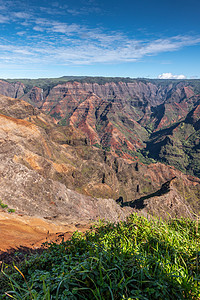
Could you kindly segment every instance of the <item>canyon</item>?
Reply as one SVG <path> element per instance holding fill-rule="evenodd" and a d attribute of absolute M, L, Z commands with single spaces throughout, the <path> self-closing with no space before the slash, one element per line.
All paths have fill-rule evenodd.
<path fill-rule="evenodd" d="M 125 220 L 129 214 L 136 211 L 144 216 L 155 215 L 165 218 L 180 216 L 196 218 L 200 211 L 200 198 L 199 135 L 199 105 L 200 97 L 199 93 L 200 81 L 169 81 L 93 78 L 83 78 L 70 80 L 61 78 L 55 82 L 51 80 L 28 81 L 0 81 L 0 184 L 0 200 L 11 209 L 16 211 L 11 215 L 22 218 L 38 218 L 45 222 L 62 226 L 67 224 L 73 227 L 77 224 L 89 224 L 100 218 L 110 221 Z M 162 185 L 176 176 L 169 189 L 162 193 L 158 192 Z M 123 199 L 123 203 L 132 203 L 135 205 L 120 205 L 118 199 Z M 1 208 L 2 214 L 7 214 L 7 208 Z"/>

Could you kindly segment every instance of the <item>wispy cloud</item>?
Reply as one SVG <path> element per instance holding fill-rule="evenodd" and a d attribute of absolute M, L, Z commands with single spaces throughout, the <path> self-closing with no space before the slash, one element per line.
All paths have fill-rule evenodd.
<path fill-rule="evenodd" d="M 55 16 L 56 15 L 65 15 L 68 7 L 66 4 L 66 6 L 58 7 L 41 7 L 39 8 L 42 13 L 43 11 L 43 13 Z"/>
<path fill-rule="evenodd" d="M 94 2 L 95 3 L 91 3 L 88 1 L 82 6 L 77 6 L 79 7 L 73 6 L 75 7 L 69 7 L 69 5 L 65 4 L 56 3 L 56 2 L 51 4 L 53 5 L 48 7 L 42 7 L 44 6 L 39 7 L 40 11 L 46 14 L 53 15 L 61 15 L 70 14 L 73 16 L 88 15 L 94 13 L 100 14 L 102 11 L 98 5 Z"/>
<path fill-rule="evenodd" d="M 20 31 L 16 33 L 16 35 L 21 36 L 25 35 L 26 33 L 26 31 Z"/>
<path fill-rule="evenodd" d="M 36 31 L 43 32 L 44 30 L 44 28 L 40 26 L 37 25 L 33 27 L 33 30 Z"/>
<path fill-rule="evenodd" d="M 9 21 L 9 17 L 8 16 L 0 15 L 0 22 L 1 24 L 6 23 L 10 22 Z"/>
<path fill-rule="evenodd" d="M 14 12 L 13 15 L 14 17 L 22 19 L 30 19 L 28 18 L 32 17 L 32 15 L 28 13 L 24 12 Z"/>
<path fill-rule="evenodd" d="M 92 13 L 96 13 L 98 14 L 102 13 L 101 9 L 99 7 L 95 7 L 96 6 L 92 7 L 84 7 L 77 9 L 67 9 L 67 12 L 72 15 L 74 16 L 83 15 L 87 15 Z"/>
<path fill-rule="evenodd" d="M 79 28 L 79 25 L 75 24 L 67 26 L 66 24 L 53 24 L 51 28 L 45 29 L 42 26 L 34 29 L 38 31 L 46 30 L 55 33 L 63 34 L 63 37 L 59 39 L 60 43 L 56 44 L 54 40 L 59 37 L 55 34 L 49 37 L 48 41 L 43 35 L 37 42 L 38 36 L 35 36 L 34 42 L 23 47 L 15 45 L 12 46 L 7 44 L 0 45 L 1 56 L 9 57 L 11 61 L 16 59 L 23 60 L 24 62 L 32 60 L 34 62 L 39 61 L 48 63 L 67 64 L 81 64 L 108 63 L 133 62 L 141 59 L 146 56 L 156 55 L 163 52 L 175 51 L 189 45 L 194 45 L 200 42 L 200 38 L 188 37 L 182 37 L 154 40 L 148 41 L 132 40 L 117 34 L 99 34 L 95 36 L 95 29 L 93 33 L 91 30 L 86 31 L 86 36 L 81 35 L 78 39 L 78 33 L 79 29 L 84 32 L 85 29 Z M 164 73 L 158 78 L 174 78 L 182 75 L 173 75 L 170 73 Z"/>
<path fill-rule="evenodd" d="M 121 32 L 115 31 L 109 31 L 102 28 L 90 28 L 85 25 L 77 23 L 68 23 L 42 17 L 30 10 L 28 11 L 12 11 L 12 19 L 10 15 L 0 14 L 0 23 L 12 22 L 16 29 L 16 33 L 21 41 L 15 40 L 13 45 L 9 38 L 0 44 L 0 61 L 6 59 L 12 63 L 21 62 L 24 64 L 27 62 L 37 63 L 56 64 L 69 65 L 67 64 L 79 65 L 99 63 L 110 63 L 133 62 L 141 60 L 144 57 L 157 55 L 161 53 L 176 51 L 185 47 L 200 44 L 200 36 L 185 35 L 181 35 L 157 39 L 153 38 L 144 40 L 131 38 Z M 46 13 L 56 13 L 60 8 L 59 3 L 55 2 Z M 65 5 L 64 9 L 71 13 L 76 14 L 76 11 Z M 182 76 L 169 73 L 163 73 L 172 76 Z M 44 7 L 40 7 L 40 11 L 44 11 Z M 23 47 L 20 45 L 23 37 Z M 90 9 L 95 9 L 91 5 Z M 166 76 L 162 74 L 158 76 Z"/>

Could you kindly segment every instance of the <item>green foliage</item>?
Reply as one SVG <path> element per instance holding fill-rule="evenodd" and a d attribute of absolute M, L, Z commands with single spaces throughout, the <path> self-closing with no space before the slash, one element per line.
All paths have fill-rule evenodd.
<path fill-rule="evenodd" d="M 132 156 L 134 156 L 138 157 L 139 161 L 143 163 L 144 164 L 148 164 L 146 165 L 153 163 L 157 162 L 156 161 L 156 160 L 150 157 L 148 157 L 148 151 L 149 150 L 145 151 L 138 149 L 137 152 L 133 152 L 132 150 Z"/>
<path fill-rule="evenodd" d="M 100 144 L 96 143 L 92 145 L 95 147 L 101 149 L 102 148 Z"/>
<path fill-rule="evenodd" d="M 67 126 L 68 124 L 68 118 L 66 117 L 62 119 L 61 119 L 59 123 L 59 124 L 63 126 Z"/>
<path fill-rule="evenodd" d="M 145 218 L 134 214 L 126 222 L 105 224 L 101 221 L 93 229 L 85 234 L 75 232 L 70 241 L 64 242 L 59 245 L 53 243 L 40 255 L 34 255 L 20 266 L 20 270 L 16 267 L 11 270 L 7 267 L 2 271 L 6 280 L 1 288 L 2 299 L 7 298 L 6 291 L 15 299 L 106 299 L 147 299 L 200 299 L 200 271 L 199 267 L 200 229 L 198 222 L 187 219 L 175 219 L 165 222 L 154 220 L 149 221 Z"/>
<path fill-rule="evenodd" d="M 108 152 L 110 151 L 110 146 L 102 146 L 102 149 Z"/>
<path fill-rule="evenodd" d="M 8 208 L 8 205 L 4 204 L 1 199 L 0 201 L 0 207 L 3 208 Z"/>
<path fill-rule="evenodd" d="M 15 209 L 10 209 L 9 207 L 8 212 L 10 213 L 14 213 L 15 211 Z"/>
<path fill-rule="evenodd" d="M 146 148 L 141 151 L 144 156 L 147 157 L 152 158 L 163 163 L 174 166 L 181 171 L 188 174 L 200 177 L 200 162 L 199 158 L 200 148 L 200 131 L 197 127 L 195 130 L 196 125 L 185 122 L 187 121 L 182 121 L 166 128 L 160 130 L 156 132 L 151 135 L 147 144 Z"/>
<path fill-rule="evenodd" d="M 7 208 L 7 210 L 10 214 L 11 213 L 15 212 L 15 209 L 12 209 L 7 206 L 9 205 L 4 204 L 0 198 L 0 207 L 4 209 Z"/>

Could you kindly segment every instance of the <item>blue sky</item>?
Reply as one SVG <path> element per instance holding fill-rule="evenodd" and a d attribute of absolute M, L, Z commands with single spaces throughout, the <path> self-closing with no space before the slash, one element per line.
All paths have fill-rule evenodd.
<path fill-rule="evenodd" d="M 158 78 L 200 78 L 200 0 L 194 0 L 171 0 L 165 1 L 151 0 L 125 0 L 121 1 L 115 0 L 78 0 L 74 1 L 70 0 L 65 1 L 27 0 L 23 1 L 0 0 L 0 78 L 24 78 L 57 77 L 71 75 L 106 76 L 112 76 Z"/>

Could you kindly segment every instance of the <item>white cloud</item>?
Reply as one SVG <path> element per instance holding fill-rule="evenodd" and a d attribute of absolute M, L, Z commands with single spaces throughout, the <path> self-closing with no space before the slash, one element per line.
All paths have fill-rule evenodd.
<path fill-rule="evenodd" d="M 98 13 L 98 14 L 102 12 L 100 8 L 98 7 L 93 6 L 95 7 L 90 6 L 92 7 L 84 7 L 77 9 L 67 9 L 67 12 L 72 15 L 74 16 L 81 15 L 87 15 L 93 13 Z"/>
<path fill-rule="evenodd" d="M 1 5 L 0 3 L 0 9 L 1 11 L 6 9 L 6 6 L 5 5 Z"/>
<path fill-rule="evenodd" d="M 12 51 L 15 53 L 19 53 L 21 56 L 21 54 L 24 55 L 32 55 L 32 52 L 29 51 L 25 49 L 16 49 Z"/>
<path fill-rule="evenodd" d="M 20 31 L 16 33 L 17 35 L 22 36 L 26 34 L 26 31 Z"/>
<path fill-rule="evenodd" d="M 182 74 L 178 75 L 174 75 L 171 73 L 164 73 L 159 75 L 158 74 L 158 79 L 186 79 L 186 76 Z"/>
<path fill-rule="evenodd" d="M 44 30 L 44 28 L 36 25 L 36 26 L 33 27 L 33 30 L 41 32 L 45 31 Z"/>
<path fill-rule="evenodd" d="M 21 19 L 26 19 L 31 18 L 31 15 L 29 13 L 21 12 L 17 12 L 13 13 L 13 16 L 18 18 Z"/>
<path fill-rule="evenodd" d="M 53 22 L 51 27 L 48 30 L 52 32 L 62 33 L 67 35 L 70 34 L 75 33 L 73 34 L 81 33 L 82 30 L 84 30 L 84 27 L 80 27 L 82 26 L 76 24 L 72 24 L 68 25 L 69 24 L 63 24 L 59 22 Z"/>
<path fill-rule="evenodd" d="M 68 13 L 73 15 L 74 16 L 80 15 L 82 13 L 78 10 L 74 9 L 68 9 L 67 11 Z"/>
<path fill-rule="evenodd" d="M 9 17 L 8 16 L 0 15 L 0 23 L 4 24 L 2 23 L 8 23 L 9 21 Z"/>

